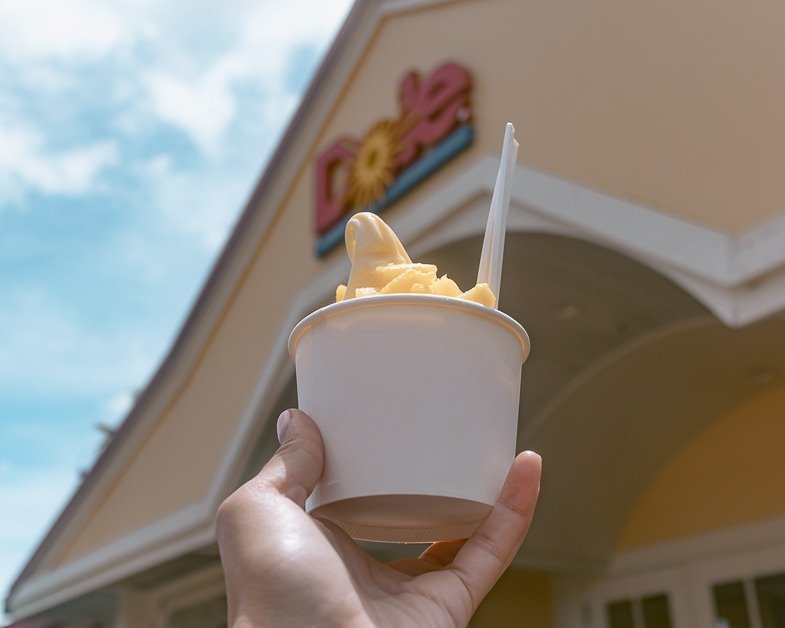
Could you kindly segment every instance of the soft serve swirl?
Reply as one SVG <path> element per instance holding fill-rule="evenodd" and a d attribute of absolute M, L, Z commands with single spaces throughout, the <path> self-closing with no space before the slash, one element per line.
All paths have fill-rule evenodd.
<path fill-rule="evenodd" d="M 355 215 L 348 221 L 345 232 L 345 238 L 348 256 L 352 265 L 347 285 L 339 285 L 336 291 L 336 301 L 377 295 L 404 293 L 429 294 L 459 298 L 476 302 L 492 308 L 497 299 L 486 283 L 479 284 L 463 293 L 454 281 L 445 275 L 437 278 L 437 266 L 429 264 L 413 263 L 396 235 L 380 217 L 370 212 L 363 212 Z"/>

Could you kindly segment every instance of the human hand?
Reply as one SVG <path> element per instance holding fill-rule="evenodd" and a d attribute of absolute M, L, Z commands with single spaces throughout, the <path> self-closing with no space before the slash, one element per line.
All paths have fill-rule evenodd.
<path fill-rule="evenodd" d="M 372 625 L 465 626 L 479 604 L 510 563 L 526 535 L 537 500 L 542 459 L 532 451 L 519 454 L 512 465 L 496 505 L 470 539 L 434 543 L 418 558 L 382 563 L 371 558 L 336 524 L 311 517 L 304 512 L 304 503 L 323 471 L 323 448 L 320 433 L 310 418 L 300 410 L 287 410 L 278 419 L 278 433 L 281 447 L 255 478 L 238 488 L 217 510 L 217 536 L 226 580 L 230 627 L 239 628 L 262 626 L 367 626 Z"/>

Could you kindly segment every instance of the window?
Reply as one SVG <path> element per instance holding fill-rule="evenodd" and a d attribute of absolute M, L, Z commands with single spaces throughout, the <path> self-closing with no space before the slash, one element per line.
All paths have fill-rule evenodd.
<path fill-rule="evenodd" d="M 609 628 L 635 628 L 632 604 L 631 600 L 626 600 L 607 604 L 608 620 Z"/>
<path fill-rule="evenodd" d="M 758 603 L 762 628 L 785 628 L 785 574 L 778 574 L 778 575 L 756 578 L 754 582 L 757 603 Z"/>
<path fill-rule="evenodd" d="M 672 624 L 668 596 L 662 593 L 637 599 L 617 600 L 606 605 L 608 628 L 672 628 Z"/>
<path fill-rule="evenodd" d="M 713 586 L 713 595 L 715 610 L 715 622 L 716 628 L 750 628 L 749 614 L 743 582 L 735 581 Z"/>
<path fill-rule="evenodd" d="M 785 628 L 785 573 L 767 575 L 745 580 L 736 580 L 717 584 L 712 587 L 716 628 Z"/>
<path fill-rule="evenodd" d="M 671 628 L 671 621 L 668 597 L 664 594 L 643 598 L 642 605 L 644 624 L 645 628 Z"/>

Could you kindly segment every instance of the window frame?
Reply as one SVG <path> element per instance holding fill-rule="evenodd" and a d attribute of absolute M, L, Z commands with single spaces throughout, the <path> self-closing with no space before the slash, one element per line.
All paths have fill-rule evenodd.
<path fill-rule="evenodd" d="M 785 573 L 785 515 L 772 518 L 613 554 L 601 575 L 564 575 L 553 578 L 555 625 L 559 628 L 607 628 L 606 603 L 620 600 L 641 598 L 658 593 L 668 593 L 673 628 L 715 628 L 713 585 L 737 579 L 745 582 L 745 596 L 754 613 L 752 628 L 761 628 L 753 582 L 755 578 L 772 574 Z M 750 605 L 750 594 L 755 603 Z"/>
<path fill-rule="evenodd" d="M 713 597 L 713 586 L 731 581 L 742 581 L 745 593 L 751 628 L 762 628 L 762 622 L 754 584 L 755 579 L 764 576 L 785 573 L 785 541 L 761 547 L 733 552 L 720 557 L 714 557 L 694 562 L 692 569 L 692 588 L 695 593 L 695 606 L 700 625 L 714 626 L 716 620 Z"/>

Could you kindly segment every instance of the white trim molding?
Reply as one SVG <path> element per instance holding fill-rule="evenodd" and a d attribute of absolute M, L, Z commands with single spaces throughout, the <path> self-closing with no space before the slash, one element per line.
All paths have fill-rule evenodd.
<path fill-rule="evenodd" d="M 749 524 L 719 530 L 678 540 L 664 542 L 645 547 L 620 552 L 609 562 L 608 573 L 622 575 L 675 566 L 686 561 L 701 561 L 737 552 L 757 551 L 765 548 L 785 546 L 785 515 Z M 781 557 L 785 567 L 785 552 Z"/>

